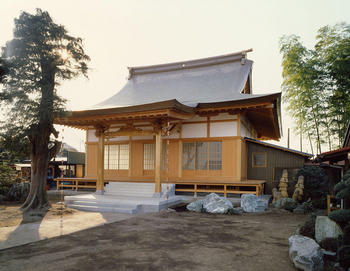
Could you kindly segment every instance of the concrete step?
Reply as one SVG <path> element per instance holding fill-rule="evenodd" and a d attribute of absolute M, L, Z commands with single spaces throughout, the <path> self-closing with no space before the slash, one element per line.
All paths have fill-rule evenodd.
<path fill-rule="evenodd" d="M 117 206 L 114 207 L 110 206 L 92 205 L 86 205 L 76 204 L 72 203 L 74 204 L 67 204 L 66 206 L 69 208 L 71 208 L 84 211 L 97 212 L 111 212 L 127 214 L 136 214 L 137 212 L 137 208 L 125 208 Z"/>
<path fill-rule="evenodd" d="M 138 205 L 134 204 L 130 204 L 122 202 L 107 202 L 103 201 L 95 202 L 97 201 L 79 200 L 75 200 L 70 203 L 71 204 L 78 205 L 93 206 L 112 207 L 124 208 L 128 209 L 136 209 Z"/>
<path fill-rule="evenodd" d="M 151 197 L 154 195 L 155 185 L 154 183 L 144 183 L 116 182 L 112 182 L 105 186 L 105 193 L 106 195 L 129 196 L 138 196 Z M 162 184 L 162 190 L 163 192 L 167 192 L 167 191 L 173 194 L 174 194 L 174 184 Z M 167 187 L 168 185 L 169 185 L 168 190 Z"/>

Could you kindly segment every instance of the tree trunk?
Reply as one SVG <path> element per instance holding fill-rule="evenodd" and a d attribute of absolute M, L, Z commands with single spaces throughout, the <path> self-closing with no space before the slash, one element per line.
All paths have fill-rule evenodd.
<path fill-rule="evenodd" d="M 31 210 L 42 211 L 46 211 L 50 206 L 48 199 L 46 190 L 47 178 L 48 164 L 51 159 L 58 151 L 60 144 L 58 141 L 53 142 L 54 146 L 49 149 L 50 135 L 54 134 L 57 139 L 58 134 L 53 125 L 53 113 L 55 78 L 55 66 L 50 62 L 44 62 L 43 60 L 41 67 L 43 76 L 42 79 L 42 95 L 39 108 L 39 124 L 31 126 L 31 133 L 30 137 L 31 147 L 31 186 L 29 194 L 21 209 L 25 212 Z"/>
<path fill-rule="evenodd" d="M 31 210 L 46 211 L 50 206 L 47 195 L 46 188 L 46 183 L 48 167 L 49 157 L 48 142 L 49 144 L 49 133 L 44 131 L 41 135 L 36 135 L 32 140 L 31 163 L 31 185 L 29 195 L 24 203 L 21 208 L 24 212 Z"/>

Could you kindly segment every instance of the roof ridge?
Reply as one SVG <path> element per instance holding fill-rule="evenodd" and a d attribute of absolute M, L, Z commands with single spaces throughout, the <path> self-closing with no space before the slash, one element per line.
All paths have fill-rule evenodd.
<path fill-rule="evenodd" d="M 135 75 L 163 72 L 187 69 L 200 67 L 220 64 L 237 61 L 241 61 L 242 59 L 246 60 L 246 53 L 254 51 L 251 47 L 250 49 L 240 51 L 234 53 L 216 56 L 204 58 L 175 62 L 160 64 L 145 66 L 128 67 L 129 75 L 128 79 L 130 79 Z M 246 61 L 242 61 L 242 65 L 244 65 Z"/>

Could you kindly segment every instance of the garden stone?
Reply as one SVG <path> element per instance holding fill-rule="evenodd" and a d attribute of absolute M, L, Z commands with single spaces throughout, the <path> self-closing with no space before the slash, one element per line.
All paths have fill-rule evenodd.
<path fill-rule="evenodd" d="M 294 235 L 289 238 L 289 256 L 293 262 L 294 266 L 299 269 L 306 271 L 319 271 L 323 270 L 323 254 L 321 249 L 319 245 L 311 238 L 299 235 Z"/>
<path fill-rule="evenodd" d="M 285 209 L 291 211 L 297 207 L 297 202 L 294 200 L 290 198 L 281 198 L 273 203 L 272 205 L 274 208 Z"/>
<path fill-rule="evenodd" d="M 213 193 L 212 193 L 208 195 L 203 199 L 203 208 L 205 211 L 206 212 L 211 213 L 215 213 L 224 214 L 233 209 L 233 206 L 231 201 L 226 198 L 218 196 L 217 194 Z"/>
<path fill-rule="evenodd" d="M 304 214 L 305 212 L 304 207 L 303 209 L 303 205 L 298 205 L 293 211 L 293 213 L 300 214 Z"/>
<path fill-rule="evenodd" d="M 202 212 L 203 210 L 203 200 L 196 200 L 196 201 L 189 203 L 186 207 L 187 210 L 194 212 Z"/>
<path fill-rule="evenodd" d="M 326 216 L 317 216 L 315 224 L 315 238 L 318 243 L 320 243 L 323 239 L 328 238 L 336 238 L 343 233 L 339 225 L 335 222 L 330 219 Z"/>
<path fill-rule="evenodd" d="M 231 210 L 232 214 L 238 215 L 242 215 L 244 212 L 243 208 L 241 207 L 237 207 L 235 208 L 234 208 Z"/>
<path fill-rule="evenodd" d="M 243 208 L 244 212 L 265 212 L 268 207 L 268 201 L 267 201 L 262 198 L 252 194 L 243 194 L 241 197 L 241 207 Z"/>

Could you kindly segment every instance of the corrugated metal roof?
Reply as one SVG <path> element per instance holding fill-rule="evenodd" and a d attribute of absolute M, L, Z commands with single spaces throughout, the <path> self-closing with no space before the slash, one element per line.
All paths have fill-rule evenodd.
<path fill-rule="evenodd" d="M 181 103 L 188 106 L 195 107 L 200 103 L 211 103 L 238 100 L 242 100 L 266 95 L 241 94 L 250 75 L 253 62 L 245 58 L 245 54 L 241 53 L 189 61 L 181 63 L 181 62 L 159 65 L 130 68 L 130 78 L 127 83 L 120 91 L 110 98 L 95 106 L 95 109 L 119 107 L 133 106 L 175 99 Z"/>
<path fill-rule="evenodd" d="M 288 148 L 265 142 L 255 139 L 247 137 L 244 138 L 244 139 L 250 142 L 256 143 L 262 145 L 273 148 L 282 150 L 283 151 L 291 152 L 300 155 L 310 157 L 314 156 L 313 155 L 308 153 L 303 152 Z"/>

